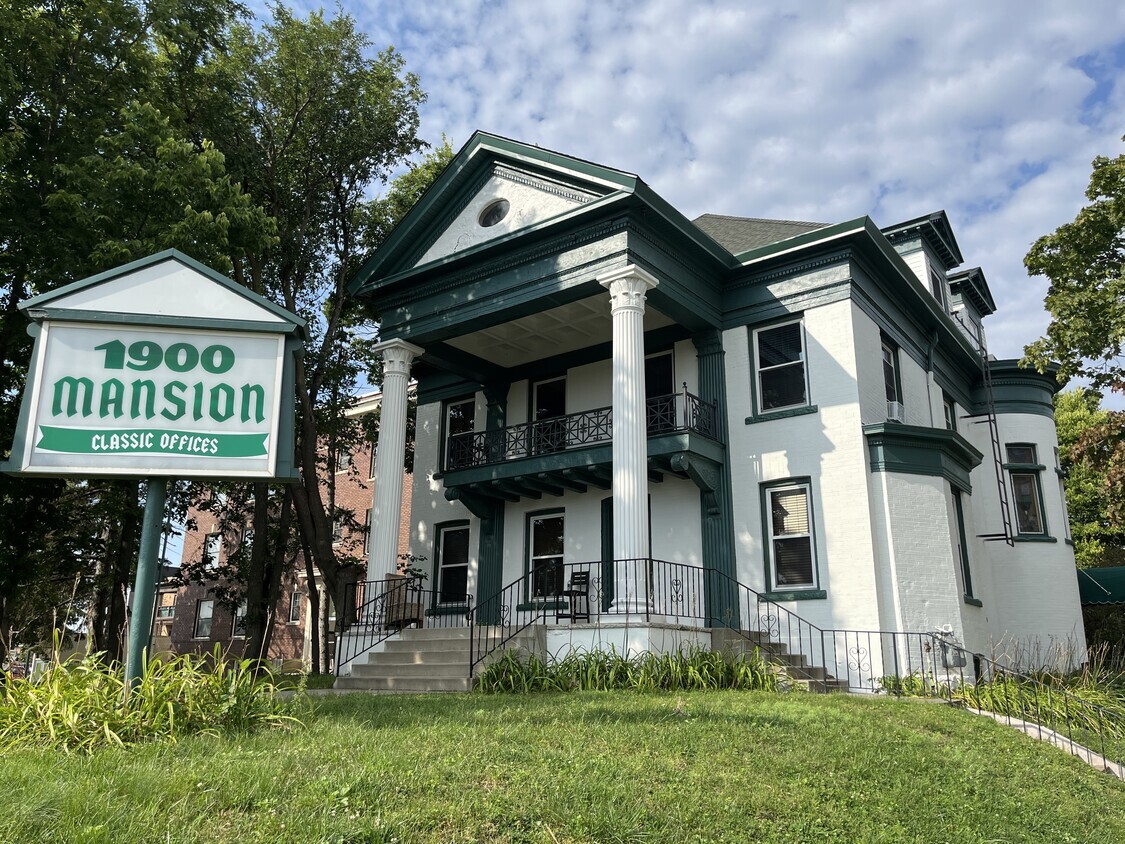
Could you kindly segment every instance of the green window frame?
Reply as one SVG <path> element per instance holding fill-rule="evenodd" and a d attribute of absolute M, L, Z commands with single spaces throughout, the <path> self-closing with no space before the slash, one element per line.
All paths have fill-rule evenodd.
<path fill-rule="evenodd" d="M 812 592 L 822 595 L 819 589 L 819 569 L 817 555 L 812 483 L 810 478 L 804 477 L 769 482 L 761 485 L 762 516 L 767 588 L 771 593 Z"/>
<path fill-rule="evenodd" d="M 751 350 L 754 362 L 753 385 L 755 412 L 761 416 L 810 407 L 810 397 L 807 360 L 807 345 L 802 317 L 751 329 Z"/>
<path fill-rule="evenodd" d="M 1037 447 L 1032 443 L 1008 443 L 1005 448 L 1007 462 L 1003 465 L 1008 474 L 1012 492 L 1011 501 L 1015 517 L 1017 535 L 1021 537 L 1050 539 L 1042 491 L 1041 475 L 1046 467 L 1038 462 Z"/>
<path fill-rule="evenodd" d="M 471 536 L 469 520 L 458 520 L 435 524 L 434 557 L 433 606 L 465 606 L 468 601 L 468 580 L 471 552 Z"/>
<path fill-rule="evenodd" d="M 542 602 L 557 599 L 563 589 L 565 550 L 565 510 L 560 507 L 547 510 L 526 513 L 525 532 L 525 571 L 527 575 L 527 593 L 525 597 L 528 602 Z M 537 531 L 541 527 L 544 533 Z"/>
<path fill-rule="evenodd" d="M 955 538 L 962 577 L 963 587 L 963 596 L 966 602 L 976 605 L 980 605 L 973 592 L 971 569 L 964 514 L 962 494 L 960 490 L 953 487 L 951 491 L 954 511 L 956 532 Z"/>
<path fill-rule="evenodd" d="M 450 458 L 450 444 L 453 437 L 476 433 L 476 394 L 471 394 L 459 398 L 446 400 L 442 404 L 441 429 L 441 442 L 442 448 L 440 461 L 443 468 L 447 470 L 451 463 Z"/>

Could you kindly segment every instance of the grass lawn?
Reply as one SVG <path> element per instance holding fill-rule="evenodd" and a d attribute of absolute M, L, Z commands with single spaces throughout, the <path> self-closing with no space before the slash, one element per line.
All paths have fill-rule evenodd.
<path fill-rule="evenodd" d="M 0 763 L 4 810 L 0 815 L 1 842 L 401 842 L 850 842 L 1125 842 L 1125 784 L 1007 728 L 943 705 L 888 699 L 735 692 L 666 695 L 619 692 L 507 696 L 347 696 L 316 699 L 302 729 L 236 738 L 197 737 L 175 745 L 104 751 L 87 758 L 32 750 L 8 754 Z"/>

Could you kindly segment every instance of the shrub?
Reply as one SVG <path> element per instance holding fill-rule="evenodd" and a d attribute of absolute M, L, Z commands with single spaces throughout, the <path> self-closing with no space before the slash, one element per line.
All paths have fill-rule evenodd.
<path fill-rule="evenodd" d="M 37 681 L 15 680 L 0 688 L 0 751 L 18 747 L 44 747 L 88 753 L 107 746 L 128 746 L 147 741 L 175 742 L 180 737 L 201 733 L 247 732 L 262 727 L 285 727 L 301 723 L 291 714 L 295 705 L 280 698 L 271 677 L 255 677 L 252 661 L 225 662 L 218 647 L 212 656 L 185 655 L 148 663 L 137 687 L 130 694 L 127 704 L 123 703 L 125 680 L 122 670 L 109 667 L 98 654 L 73 663 L 57 663 Z"/>
<path fill-rule="evenodd" d="M 606 691 L 610 690 L 673 691 L 733 689 L 740 690 L 778 690 L 777 668 L 765 660 L 757 650 L 748 655 L 693 649 L 687 652 L 660 654 L 645 653 L 630 658 L 612 651 L 573 652 L 558 660 L 544 660 L 534 654 L 522 659 L 515 651 L 508 651 L 481 674 L 476 688 L 484 693 L 524 693 L 542 691 Z"/>

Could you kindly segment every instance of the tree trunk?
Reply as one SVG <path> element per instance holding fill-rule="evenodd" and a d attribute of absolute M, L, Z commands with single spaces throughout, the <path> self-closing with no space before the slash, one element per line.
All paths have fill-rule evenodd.
<path fill-rule="evenodd" d="M 305 565 L 307 593 L 309 605 L 307 629 L 310 641 L 310 669 L 313 674 L 323 674 L 321 659 L 323 651 L 321 644 L 320 605 L 319 594 L 315 569 L 305 536 L 299 532 L 301 547 Z"/>

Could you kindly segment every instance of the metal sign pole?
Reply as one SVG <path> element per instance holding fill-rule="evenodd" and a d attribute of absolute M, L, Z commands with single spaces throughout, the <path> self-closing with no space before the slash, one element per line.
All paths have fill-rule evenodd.
<path fill-rule="evenodd" d="M 156 578 L 161 563 L 158 554 L 164 518 L 167 487 L 167 479 L 163 477 L 153 477 L 148 480 L 145 506 L 136 577 L 133 591 L 126 666 L 126 695 L 139 683 L 144 667 L 144 653 L 150 642 Z"/>

